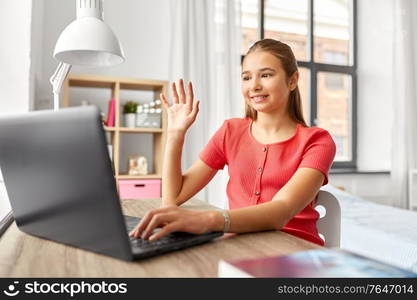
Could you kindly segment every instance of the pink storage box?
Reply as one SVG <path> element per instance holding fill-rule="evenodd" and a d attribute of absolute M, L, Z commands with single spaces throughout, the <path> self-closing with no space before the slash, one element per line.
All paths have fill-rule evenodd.
<path fill-rule="evenodd" d="M 161 198 L 161 180 L 118 180 L 119 188 L 119 195 L 120 199 L 128 199 L 149 198 Z"/>

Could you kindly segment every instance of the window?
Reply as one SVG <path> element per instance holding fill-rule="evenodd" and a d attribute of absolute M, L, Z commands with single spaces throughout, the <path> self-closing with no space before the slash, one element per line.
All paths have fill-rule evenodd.
<path fill-rule="evenodd" d="M 332 64 L 337 64 L 342 65 L 347 63 L 347 57 L 346 53 L 339 52 L 335 51 L 324 51 L 323 56 L 325 62 Z"/>
<path fill-rule="evenodd" d="M 298 62 L 300 74 L 299 86 L 303 102 L 303 110 L 306 121 L 312 126 L 319 126 L 329 131 L 337 144 L 337 152 L 333 168 L 356 168 L 356 37 L 356 0 L 242 0 L 242 56 L 256 40 L 264 38 L 273 38 L 289 44 L 293 50 Z"/>
<path fill-rule="evenodd" d="M 342 156 L 344 152 L 344 150 L 346 143 L 346 139 L 342 136 L 334 135 L 336 136 L 332 136 L 333 139 L 335 143 L 336 147 L 336 157 Z"/>
<path fill-rule="evenodd" d="M 321 92 L 325 91 L 327 88 L 327 90 L 336 91 L 344 91 L 345 83 L 346 80 L 345 75 L 336 73 L 324 72 L 319 72 L 319 73 L 318 77 L 320 81 L 320 74 L 322 78 L 323 76 L 325 84 L 322 88 L 319 83 L 319 87 L 318 91 Z M 324 94 L 329 94 L 328 92 Z"/>

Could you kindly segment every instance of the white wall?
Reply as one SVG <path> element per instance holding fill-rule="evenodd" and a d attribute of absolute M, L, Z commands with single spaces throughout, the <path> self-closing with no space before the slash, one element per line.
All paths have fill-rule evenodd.
<path fill-rule="evenodd" d="M 358 169 L 368 171 L 390 170 L 391 166 L 392 115 L 393 95 L 393 51 L 393 0 L 368 0 L 364 1 L 357 1 L 358 25 L 358 137 Z"/>
<path fill-rule="evenodd" d="M 0 1 L 0 39 L 1 43 L 0 52 L 0 91 L 1 95 L 0 100 L 0 115 L 26 111 L 29 111 L 30 93 L 30 68 L 31 24 L 32 0 L 21 0 L 19 1 Z"/>
<path fill-rule="evenodd" d="M 22 0 L 18 1 L 0 1 L 0 39 L 1 43 L 0 52 L 0 116 L 13 113 L 28 112 L 31 100 L 30 95 L 30 91 L 32 87 L 30 79 L 31 65 L 30 66 L 31 42 L 31 24 L 32 0 Z M 0 221 L 4 216 L 10 210 L 10 206 L 0 170 Z"/>
<path fill-rule="evenodd" d="M 39 84 L 42 80 L 42 72 L 43 68 L 42 64 L 43 38 L 44 30 L 43 26 L 44 14 L 44 1 L 32 1 L 32 9 L 31 32 L 31 59 L 30 82 L 30 110 L 34 110 L 36 104 L 35 102 L 37 98 L 37 91 Z"/>

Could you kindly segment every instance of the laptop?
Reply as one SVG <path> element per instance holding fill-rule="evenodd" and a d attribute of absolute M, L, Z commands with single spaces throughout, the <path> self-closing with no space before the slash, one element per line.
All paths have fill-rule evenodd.
<path fill-rule="evenodd" d="M 130 238 L 127 233 L 136 226 L 140 219 L 132 216 L 123 216 L 117 190 L 100 115 L 98 108 L 94 106 L 61 109 L 60 111 L 36 111 L 20 115 L 0 117 L 0 166 L 17 226 L 22 232 L 50 240 L 125 260 L 142 259 L 207 242 L 222 235 L 221 231 L 197 235 L 183 232 L 172 233 L 156 241 L 152 241 Z"/>

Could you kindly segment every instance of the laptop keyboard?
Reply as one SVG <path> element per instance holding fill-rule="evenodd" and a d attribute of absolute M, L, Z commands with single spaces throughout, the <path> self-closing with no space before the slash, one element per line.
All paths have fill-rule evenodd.
<path fill-rule="evenodd" d="M 162 237 L 157 240 L 153 241 L 130 237 L 130 242 L 133 254 L 136 259 L 145 258 L 189 247 L 207 242 L 222 235 L 222 232 L 212 232 L 198 235 L 184 232 L 173 232 Z M 128 232 L 134 229 L 140 220 L 140 218 L 128 216 L 124 216 Z M 161 229 L 155 229 L 154 233 L 160 230 Z"/>
<path fill-rule="evenodd" d="M 165 236 L 155 241 L 143 240 L 145 239 L 130 237 L 130 241 L 132 246 L 134 247 L 138 247 L 144 249 L 148 249 L 157 247 L 165 245 L 171 245 L 178 242 L 182 241 L 188 237 L 190 236 L 182 236 L 178 233 L 172 233 L 170 234 Z"/>
<path fill-rule="evenodd" d="M 166 245 L 172 245 L 189 239 L 196 235 L 184 232 L 175 232 L 164 236 L 155 241 L 152 241 L 139 238 L 130 237 L 130 242 L 133 248 L 150 249 L 160 247 Z M 125 216 L 126 223 L 128 232 L 134 229 L 140 220 L 140 218 Z M 155 229 L 154 233 L 158 232 L 161 229 Z"/>

